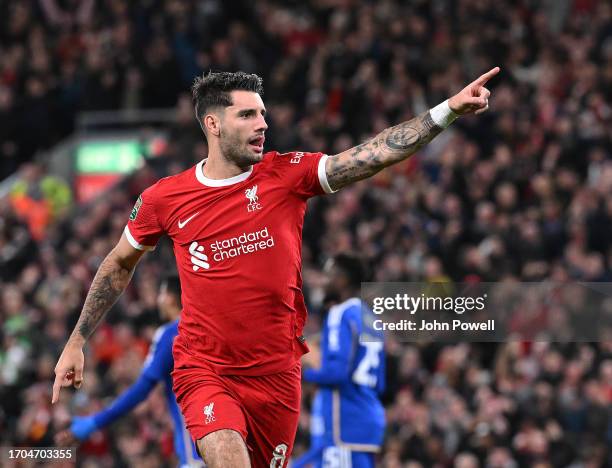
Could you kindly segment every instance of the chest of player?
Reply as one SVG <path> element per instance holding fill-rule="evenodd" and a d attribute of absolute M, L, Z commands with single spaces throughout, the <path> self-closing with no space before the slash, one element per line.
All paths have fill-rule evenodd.
<path fill-rule="evenodd" d="M 285 261 L 292 256 L 299 238 L 306 204 L 290 192 L 288 188 L 263 178 L 252 177 L 248 180 L 230 187 L 207 187 L 169 208 L 166 230 L 173 241 L 178 261 L 190 271 L 200 274 L 204 272 L 212 274 L 237 265 L 251 265 L 255 268 L 260 261 L 270 264 Z"/>
<path fill-rule="evenodd" d="M 202 239 L 226 234 L 230 234 L 246 229 L 276 225 L 280 226 L 291 221 L 287 215 L 291 213 L 290 195 L 283 188 L 271 184 L 259 183 L 255 180 L 250 183 L 243 183 L 230 187 L 205 188 L 195 193 L 191 197 L 183 199 L 168 208 L 168 215 L 166 219 L 166 231 L 175 243 L 183 244 L 197 238 Z"/>

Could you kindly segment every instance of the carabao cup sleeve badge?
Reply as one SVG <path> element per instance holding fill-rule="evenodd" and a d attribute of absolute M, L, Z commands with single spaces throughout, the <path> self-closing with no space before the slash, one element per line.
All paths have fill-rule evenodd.
<path fill-rule="evenodd" d="M 136 218 L 140 208 L 142 204 L 142 196 L 139 196 L 133 208 L 129 217 L 130 220 L 134 221 Z"/>

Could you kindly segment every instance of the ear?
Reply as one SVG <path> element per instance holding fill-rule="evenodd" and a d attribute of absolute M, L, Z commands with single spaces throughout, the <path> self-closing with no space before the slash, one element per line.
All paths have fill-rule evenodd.
<path fill-rule="evenodd" d="M 218 137 L 220 134 L 220 118 L 216 115 L 211 113 L 205 115 L 203 119 L 203 125 L 208 134 L 214 135 Z"/>

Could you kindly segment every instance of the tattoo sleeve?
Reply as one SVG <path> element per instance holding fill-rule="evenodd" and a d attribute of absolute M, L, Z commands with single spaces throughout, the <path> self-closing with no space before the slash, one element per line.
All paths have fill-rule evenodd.
<path fill-rule="evenodd" d="M 332 189 L 336 190 L 353 182 L 372 176 L 384 168 L 408 158 L 420 148 L 428 143 L 436 136 L 443 131 L 442 127 L 437 126 L 432 119 L 429 110 L 408 121 L 386 129 L 372 139 L 338 155 L 328 158 L 325 169 L 328 181 Z"/>
<path fill-rule="evenodd" d="M 82 339 L 87 340 L 105 314 L 112 306 L 128 285 L 134 270 L 123 266 L 113 258 L 111 252 L 101 264 L 95 276 L 87 296 L 81 313 L 72 335 L 81 337 Z"/>

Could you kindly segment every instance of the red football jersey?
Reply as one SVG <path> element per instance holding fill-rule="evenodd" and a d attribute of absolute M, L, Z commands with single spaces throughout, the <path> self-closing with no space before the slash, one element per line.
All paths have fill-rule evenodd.
<path fill-rule="evenodd" d="M 307 198 L 331 191 L 325 172 L 326 154 L 296 152 L 284 154 L 269 152 L 248 171 L 232 178 L 219 180 L 206 178 L 203 173 L 204 160 L 185 172 L 162 179 L 142 193 L 132 211 L 124 233 L 130 242 L 137 249 L 153 249 L 162 233 L 171 237 L 182 288 L 183 310 L 174 349 L 175 367 L 188 357 L 203 360 L 220 374 L 264 375 L 279 372 L 291 367 L 308 348 L 301 337 L 307 314 L 302 293 L 301 260 L 302 230 Z"/>

